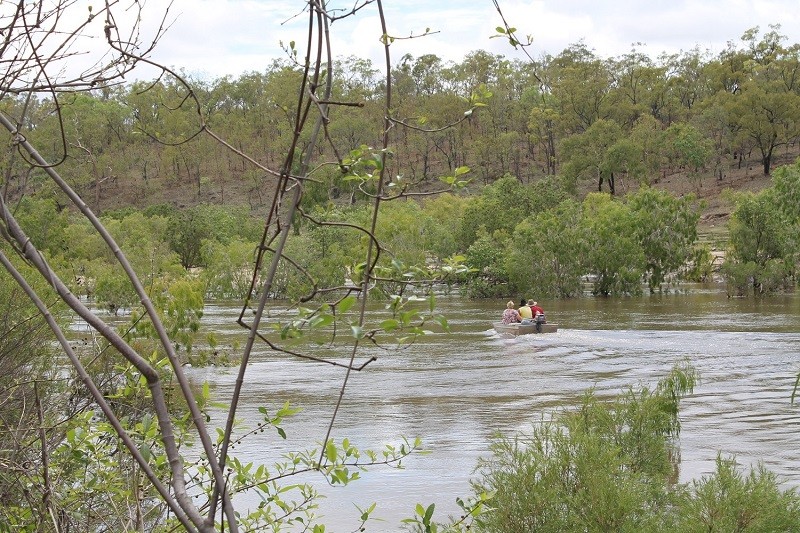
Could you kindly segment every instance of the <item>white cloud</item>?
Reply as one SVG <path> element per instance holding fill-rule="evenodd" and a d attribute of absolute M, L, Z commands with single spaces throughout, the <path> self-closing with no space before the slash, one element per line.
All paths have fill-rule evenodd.
<path fill-rule="evenodd" d="M 728 41 L 737 42 L 746 29 L 756 26 L 767 32 L 769 24 L 779 22 L 790 43 L 800 42 L 800 11 L 795 0 L 674 0 L 670 1 L 608 0 L 499 0 L 508 22 L 523 36 L 531 33 L 535 43 L 528 49 L 534 57 L 546 53 L 556 55 L 568 46 L 581 40 L 601 57 L 617 56 L 630 50 L 633 42 L 645 43 L 640 49 L 654 57 L 664 51 L 673 53 L 698 47 L 717 53 L 724 49 Z M 307 15 L 295 16 L 306 2 L 295 0 L 175 0 L 170 16 L 177 17 L 152 58 L 166 64 L 209 76 L 236 75 L 249 70 L 264 70 L 275 59 L 283 56 L 278 43 L 296 40 L 303 47 Z M 416 56 L 432 52 L 445 60 L 458 61 L 471 51 L 482 49 L 512 57 L 523 57 L 511 49 L 505 39 L 490 39 L 501 20 L 490 0 L 464 0 L 457 2 L 406 0 L 384 0 L 384 6 L 389 32 L 396 37 L 419 35 L 429 28 L 434 33 L 425 37 L 395 40 L 390 49 L 395 62 L 406 52 Z M 379 41 L 381 34 L 377 5 L 373 3 L 361 10 L 355 18 L 335 21 L 330 28 L 336 56 L 354 55 L 368 58 L 379 66 L 383 64 L 383 51 Z M 328 1 L 329 7 L 351 9 L 354 0 Z M 147 9 L 162 9 L 151 2 Z"/>

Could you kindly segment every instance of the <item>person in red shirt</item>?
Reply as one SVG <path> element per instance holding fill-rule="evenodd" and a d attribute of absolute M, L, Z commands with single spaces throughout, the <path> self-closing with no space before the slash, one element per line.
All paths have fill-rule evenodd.
<path fill-rule="evenodd" d="M 543 310 L 536 301 L 530 300 L 528 302 L 530 308 L 533 315 L 533 320 L 536 325 L 537 332 L 541 332 L 541 324 L 546 324 L 546 318 Z"/>
<path fill-rule="evenodd" d="M 533 317 L 536 318 L 541 316 L 540 320 L 543 324 L 546 322 L 544 310 L 539 305 L 538 307 L 538 302 L 532 300 L 528 300 L 528 305 L 531 309 Z"/>

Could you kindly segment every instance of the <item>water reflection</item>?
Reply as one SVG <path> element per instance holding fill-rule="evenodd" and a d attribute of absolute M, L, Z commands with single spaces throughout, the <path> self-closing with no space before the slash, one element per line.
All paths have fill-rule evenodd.
<path fill-rule="evenodd" d="M 701 371 L 701 385 L 682 403 L 681 481 L 687 481 L 713 471 L 717 451 L 735 455 L 745 466 L 761 461 L 785 480 L 785 486 L 800 486 L 796 468 L 800 455 L 796 443 L 800 410 L 789 398 L 797 374 L 800 333 L 800 298 L 794 295 L 756 300 L 732 300 L 718 290 L 707 289 L 685 294 L 622 299 L 588 299 L 552 302 L 545 306 L 550 320 L 559 323 L 559 333 L 510 339 L 497 336 L 489 325 L 502 309 L 503 302 L 472 301 L 454 298 L 439 302 L 455 331 L 451 335 L 435 334 L 406 350 L 388 352 L 366 348 L 359 358 L 379 357 L 365 372 L 353 374 L 335 429 L 336 438 L 349 437 L 357 446 L 376 448 L 401 436 L 420 437 L 431 454 L 411 457 L 402 471 L 375 468 L 349 487 L 333 489 L 320 483 L 320 490 L 328 496 L 322 507 L 329 530 L 347 532 L 357 514 L 353 502 L 363 507 L 378 500 L 377 515 L 386 519 L 385 525 L 370 530 L 396 531 L 401 518 L 411 516 L 415 503 L 436 503 L 438 513 L 456 513 L 455 497 L 469 495 L 469 479 L 479 456 L 485 453 L 493 433 L 525 431 L 550 410 L 574 405 L 587 388 L 593 387 L 599 397 L 608 397 L 639 383 L 653 383 L 668 372 L 674 364 L 687 358 Z M 249 368 L 240 416 L 246 425 L 258 421 L 260 405 L 276 406 L 287 400 L 305 409 L 285 426 L 290 437 L 285 441 L 274 435 L 247 440 L 236 450 L 241 460 L 270 463 L 284 453 L 323 439 L 343 377 L 342 369 L 261 352 Z M 235 369 L 195 369 L 193 378 L 210 380 L 222 402 L 230 396 L 235 378 Z M 233 324 L 238 308 L 220 305 L 208 308 L 206 318 L 222 335 L 243 335 Z M 215 413 L 216 423 L 222 421 L 222 413 Z"/>

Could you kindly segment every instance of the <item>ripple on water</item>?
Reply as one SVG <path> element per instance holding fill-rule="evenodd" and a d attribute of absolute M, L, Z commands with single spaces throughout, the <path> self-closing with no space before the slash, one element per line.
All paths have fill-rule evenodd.
<path fill-rule="evenodd" d="M 379 357 L 365 372 L 353 373 L 333 432 L 363 447 L 378 447 L 401 436 L 421 437 L 431 454 L 409 458 L 403 471 L 376 469 L 364 474 L 362 480 L 340 491 L 322 487 L 328 496 L 322 507 L 331 530 L 342 531 L 354 521 L 338 517 L 355 502 L 364 505 L 380 501 L 378 514 L 387 519 L 385 531 L 396 530 L 399 519 L 412 515 L 415 503 L 436 503 L 437 514 L 456 513 L 455 496 L 469 496 L 469 480 L 478 457 L 487 453 L 492 434 L 525 431 L 555 410 L 574 406 L 588 388 L 594 387 L 598 396 L 607 398 L 638 383 L 652 385 L 677 363 L 688 359 L 701 373 L 694 393 L 682 401 L 681 481 L 712 473 L 717 453 L 733 456 L 745 467 L 762 462 L 784 480 L 787 487 L 800 487 L 800 448 L 796 444 L 800 420 L 800 407 L 788 400 L 799 366 L 800 297 L 763 303 L 732 301 L 712 291 L 696 295 L 664 296 L 623 299 L 589 299 L 548 303 L 548 315 L 561 326 L 557 333 L 503 339 L 486 326 L 497 316 L 498 303 L 440 299 L 455 334 L 436 334 L 407 350 L 388 352 L 367 348 L 358 358 Z M 264 462 L 300 443 L 315 442 L 323 437 L 344 376 L 341 368 L 261 354 L 248 370 L 247 389 L 240 418 L 248 425 L 259 420 L 259 405 L 275 405 L 289 399 L 305 410 L 286 424 L 288 443 L 274 437 L 243 443 L 239 449 L 244 459 Z M 209 379 L 222 399 L 229 395 L 236 377 L 236 369 L 192 370 L 199 379 Z"/>

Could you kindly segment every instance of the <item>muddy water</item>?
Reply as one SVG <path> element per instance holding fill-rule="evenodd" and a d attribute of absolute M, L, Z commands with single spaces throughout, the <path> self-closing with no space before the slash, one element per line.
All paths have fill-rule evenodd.
<path fill-rule="evenodd" d="M 717 452 L 735 456 L 743 466 L 762 462 L 781 477 L 785 487 L 800 486 L 800 447 L 797 443 L 800 426 L 800 405 L 790 403 L 790 394 L 800 366 L 800 298 L 796 295 L 754 300 L 730 300 L 717 288 L 693 288 L 691 293 L 620 299 L 583 299 L 560 302 L 543 302 L 549 320 L 561 326 L 557 334 L 503 338 L 494 333 L 489 323 L 503 310 L 503 301 L 478 301 L 455 298 L 440 299 L 440 308 L 449 318 L 453 333 L 429 335 L 424 341 L 398 352 L 366 348 L 357 358 L 379 357 L 365 371 L 353 374 L 334 429 L 336 438 L 348 437 L 358 447 L 377 448 L 386 443 L 399 443 L 400 436 L 421 437 L 428 454 L 409 457 L 402 471 L 375 467 L 347 488 L 329 487 L 319 479 L 318 489 L 327 496 L 320 508 L 329 531 L 350 531 L 356 523 L 356 504 L 364 508 L 377 501 L 375 516 L 386 519 L 367 530 L 397 531 L 400 519 L 411 516 L 416 503 L 435 503 L 439 518 L 458 511 L 454 498 L 469 496 L 469 481 L 478 457 L 485 454 L 494 432 L 523 432 L 549 411 L 573 405 L 590 386 L 603 398 L 637 383 L 653 384 L 677 362 L 688 358 L 700 372 L 702 382 L 682 404 L 680 479 L 685 482 L 712 472 Z M 244 425 L 255 425 L 260 418 L 258 406 L 273 408 L 288 400 L 304 410 L 285 424 L 288 440 L 266 433 L 245 440 L 235 451 L 241 460 L 269 464 L 285 451 L 302 448 L 323 439 L 342 382 L 343 370 L 334 367 L 260 352 L 249 367 L 240 416 Z M 237 369 L 193 369 L 193 379 L 211 381 L 218 401 L 226 401 L 233 387 Z M 242 335 L 231 325 L 238 310 L 233 306 L 218 305 L 207 308 L 206 325 L 224 335 Z M 221 424 L 222 412 L 213 414 Z"/>

